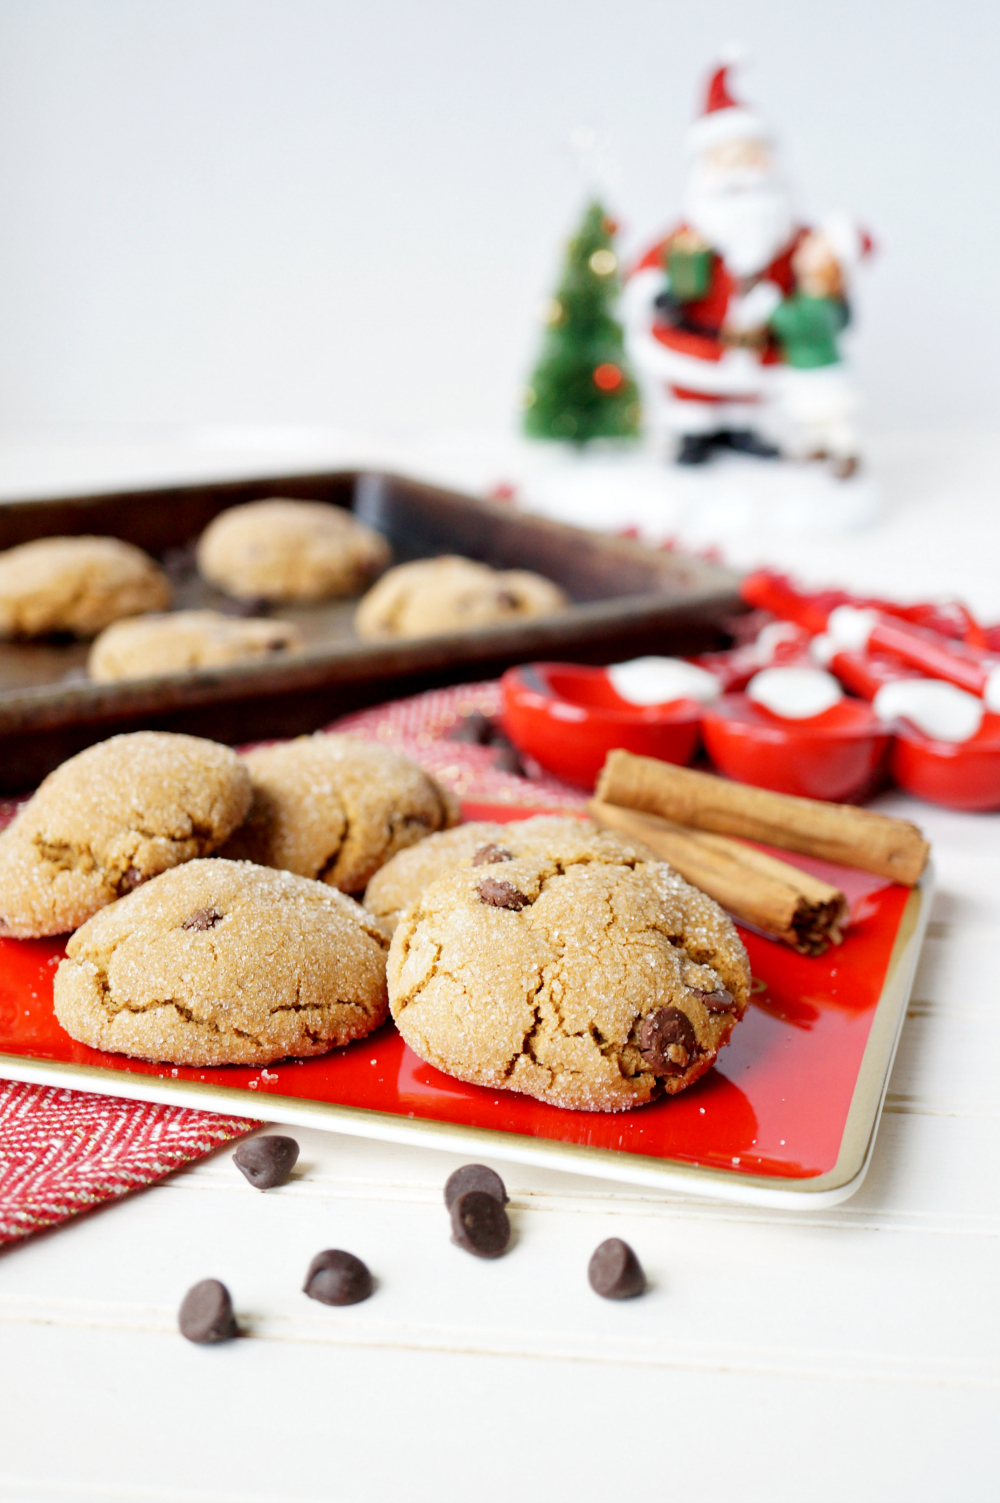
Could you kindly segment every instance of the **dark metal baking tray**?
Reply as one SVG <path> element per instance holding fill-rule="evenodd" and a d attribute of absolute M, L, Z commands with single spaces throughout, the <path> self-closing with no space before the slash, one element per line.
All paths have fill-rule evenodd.
<path fill-rule="evenodd" d="M 501 568 L 533 569 L 564 587 L 574 603 L 556 616 L 400 643 L 365 642 L 352 634 L 353 601 L 309 607 L 276 607 L 273 613 L 297 622 L 306 640 L 305 651 L 280 660 L 111 684 L 92 683 L 83 678 L 88 644 L 74 641 L 0 644 L 0 791 L 12 792 L 35 785 L 43 775 L 79 749 L 116 733 L 145 727 L 184 731 L 234 743 L 306 732 L 351 709 L 439 685 L 495 675 L 516 662 L 549 658 L 605 663 L 649 652 L 688 651 L 719 644 L 724 616 L 739 609 L 736 575 L 706 560 L 556 523 L 504 504 L 473 498 L 386 473 L 338 471 L 0 504 L 0 550 L 43 536 L 93 534 L 127 539 L 172 565 L 178 606 L 222 605 L 225 599 L 198 578 L 191 545 L 214 515 L 235 504 L 276 495 L 340 504 L 388 537 L 396 561 L 456 552 Z"/>

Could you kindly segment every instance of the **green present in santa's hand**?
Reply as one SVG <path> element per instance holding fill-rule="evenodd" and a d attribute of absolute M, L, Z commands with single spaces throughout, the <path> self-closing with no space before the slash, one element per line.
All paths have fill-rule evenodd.
<path fill-rule="evenodd" d="M 817 297 L 797 292 L 780 304 L 770 320 L 770 327 L 778 340 L 784 362 L 793 368 L 812 369 L 839 363 L 841 357 L 837 345 L 837 336 L 847 324 L 849 317 L 848 305 L 842 299 L 834 297 Z"/>

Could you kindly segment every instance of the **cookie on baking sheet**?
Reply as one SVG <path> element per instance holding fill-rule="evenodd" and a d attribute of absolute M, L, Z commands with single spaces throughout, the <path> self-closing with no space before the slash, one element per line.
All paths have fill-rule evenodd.
<path fill-rule="evenodd" d="M 165 574 L 145 552 L 129 543 L 110 537 L 79 536 L 43 538 L 0 552 L 0 637 L 27 638 L 65 632 L 80 637 L 93 636 L 116 619 L 164 609 L 170 603 L 171 589 Z"/>
<path fill-rule="evenodd" d="M 458 869 L 436 880 L 404 911 L 392 940 L 388 964 L 390 1008 L 403 1038 L 421 1058 L 459 1079 L 492 1088 L 506 1087 L 568 1109 L 615 1111 L 641 1105 L 661 1092 L 681 1091 L 708 1069 L 747 1007 L 750 977 L 746 952 L 731 922 L 718 905 L 664 864 L 619 850 L 596 854 L 589 836 L 559 839 L 507 859 Z"/>
<path fill-rule="evenodd" d="M 457 867 L 502 862 L 540 850 L 545 853 L 555 840 L 563 850 L 568 842 L 577 859 L 598 858 L 629 852 L 654 860 L 653 852 L 611 831 L 601 830 L 592 820 L 573 817 L 539 815 L 528 819 L 505 823 L 472 822 L 429 836 L 392 857 L 370 880 L 363 899 L 365 907 L 376 916 L 387 933 L 392 935 L 404 909 L 438 878 Z"/>
<path fill-rule="evenodd" d="M 263 618 L 238 618 L 209 610 L 192 610 L 142 616 L 114 623 L 103 631 L 91 648 L 88 659 L 88 673 L 93 680 L 105 682 L 165 675 L 275 657 L 301 647 L 302 635 L 293 623 Z"/>
<path fill-rule="evenodd" d="M 280 868 L 323 881 L 346 892 L 361 891 L 377 869 L 397 851 L 458 820 L 457 801 L 423 769 L 395 750 L 342 735 L 319 733 L 244 753 L 243 760 L 253 784 L 253 803 L 248 817 L 221 854 Z"/>
<path fill-rule="evenodd" d="M 247 599 L 315 601 L 361 593 L 392 559 L 388 543 L 381 534 L 359 522 L 346 509 L 325 503 L 276 497 L 235 506 L 219 514 L 203 532 L 197 548 L 198 569 L 204 577 L 235 597 Z"/>
<path fill-rule="evenodd" d="M 54 981 L 55 1016 L 73 1038 L 97 1048 L 148 1060 L 190 1065 L 265 1064 L 284 1057 L 316 1055 L 369 1033 L 386 1018 L 385 938 L 361 907 L 342 894 L 312 880 L 246 863 L 216 859 L 195 861 L 165 873 L 95 916 L 72 936 Z"/>
<path fill-rule="evenodd" d="M 365 596 L 355 612 L 354 625 L 359 637 L 374 639 L 414 638 L 492 625 L 501 625 L 556 612 L 570 603 L 564 591 L 542 576 L 523 570 L 495 571 L 486 565 L 460 556 L 448 555 L 398 565 L 384 574 Z"/>
<path fill-rule="evenodd" d="M 85 749 L 52 772 L 0 836 L 0 934 L 32 938 L 76 929 L 100 909 L 166 869 L 215 851 L 242 821 L 251 803 L 250 773 L 231 749 L 211 741 L 186 735 L 146 731 L 118 736 Z"/>

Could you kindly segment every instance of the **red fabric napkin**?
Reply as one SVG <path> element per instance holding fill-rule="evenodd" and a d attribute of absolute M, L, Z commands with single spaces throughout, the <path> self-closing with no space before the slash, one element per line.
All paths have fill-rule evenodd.
<path fill-rule="evenodd" d="M 0 1245 L 18 1240 L 155 1181 L 261 1125 L 254 1120 L 0 1080 Z M 497 769 L 494 749 L 448 740 L 448 733 L 460 717 L 474 710 L 493 718 L 500 710 L 499 684 L 487 682 L 439 690 L 382 705 L 344 718 L 327 727 L 397 748 L 427 768 L 465 802 L 507 803 L 529 808 L 582 807 L 582 795 L 536 769 L 527 779 Z M 19 804 L 15 800 L 0 801 L 0 828 L 10 821 Z"/>

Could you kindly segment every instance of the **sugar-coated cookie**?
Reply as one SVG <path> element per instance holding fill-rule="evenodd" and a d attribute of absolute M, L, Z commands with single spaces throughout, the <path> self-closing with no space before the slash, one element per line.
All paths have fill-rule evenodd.
<path fill-rule="evenodd" d="M 116 538 L 83 536 L 42 538 L 0 553 L 0 637 L 28 638 L 64 632 L 80 637 L 93 636 L 116 619 L 164 609 L 170 603 L 171 589 L 165 574 L 143 550 Z"/>
<path fill-rule="evenodd" d="M 486 565 L 460 556 L 447 555 L 398 565 L 386 573 L 369 591 L 355 611 L 355 629 L 360 637 L 374 639 L 415 638 L 485 626 L 507 624 L 557 611 L 570 603 L 564 591 L 542 576 L 523 570 L 494 571 Z"/>
<path fill-rule="evenodd" d="M 142 616 L 117 622 L 105 629 L 93 644 L 88 657 L 88 673 L 93 680 L 105 682 L 159 676 L 281 656 L 303 645 L 300 631 L 293 623 L 263 618 L 239 618 L 208 610 L 192 610 Z"/>
<path fill-rule="evenodd" d="M 613 832 L 601 830 L 592 820 L 574 817 L 540 815 L 508 823 L 470 822 L 429 836 L 393 856 L 372 876 L 364 895 L 364 904 L 379 920 L 386 932 L 391 936 L 404 909 L 436 879 L 459 866 L 471 866 L 528 855 L 539 849 L 544 852 L 554 840 L 569 841 L 582 860 L 583 850 L 590 850 L 595 857 L 631 852 L 655 860 L 651 851 Z"/>
<path fill-rule="evenodd" d="M 403 913 L 392 940 L 388 964 L 390 1009 L 405 1040 L 420 1057 L 454 1077 L 491 1088 L 505 1087 L 569 1109 L 615 1111 L 641 1105 L 660 1093 L 681 1091 L 709 1068 L 747 1007 L 751 979 L 746 951 L 724 911 L 665 864 L 612 848 L 598 853 L 587 831 L 550 840 L 547 853 L 537 844 L 531 852 L 455 870 L 433 882 Z"/>
<path fill-rule="evenodd" d="M 285 1057 L 316 1055 L 367 1034 L 386 1018 L 385 939 L 364 909 L 337 891 L 293 874 L 225 860 L 198 860 L 165 873 L 96 915 L 72 936 L 53 983 L 56 1017 L 73 1038 L 97 1048 L 149 1060 L 188 1065 L 265 1064 Z"/>
<path fill-rule="evenodd" d="M 253 802 L 249 815 L 222 854 L 280 868 L 323 881 L 346 892 L 361 891 L 377 869 L 400 849 L 458 820 L 457 802 L 423 769 L 396 751 L 347 736 L 321 733 L 246 752 L 243 759 L 253 784 Z"/>
<path fill-rule="evenodd" d="M 361 593 L 390 561 L 391 553 L 385 538 L 339 507 L 320 502 L 294 500 L 277 497 L 239 505 L 222 512 L 208 525 L 198 544 L 197 561 L 201 575 L 235 597 L 249 599 L 314 601 Z"/>
<path fill-rule="evenodd" d="M 226 746 L 186 735 L 146 731 L 122 735 L 87 748 L 50 774 L 0 837 L 0 934 L 34 938 L 73 930 L 103 907 L 166 869 L 211 853 L 229 837 L 245 816 L 251 801 L 250 775 L 238 756 Z"/>

